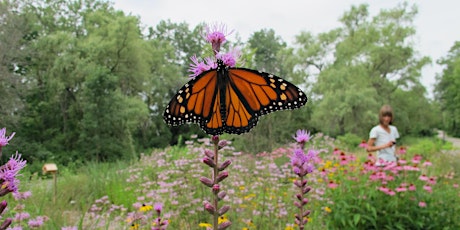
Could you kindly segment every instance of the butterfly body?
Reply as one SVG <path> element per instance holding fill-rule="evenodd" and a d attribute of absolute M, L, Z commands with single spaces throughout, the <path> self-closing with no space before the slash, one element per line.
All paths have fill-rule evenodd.
<path fill-rule="evenodd" d="M 243 68 L 234 68 L 224 65 L 222 61 L 218 60 L 216 69 L 212 69 L 202 73 L 183 86 L 171 100 L 166 109 L 163 115 L 166 123 L 174 126 L 186 123 L 198 123 L 205 132 L 212 135 L 219 135 L 225 132 L 230 133 L 239 134 L 247 132 L 255 126 L 258 121 L 258 117 L 278 110 L 293 109 L 303 106 L 307 101 L 307 97 L 301 90 L 291 83 L 271 74 L 254 70 Z"/>

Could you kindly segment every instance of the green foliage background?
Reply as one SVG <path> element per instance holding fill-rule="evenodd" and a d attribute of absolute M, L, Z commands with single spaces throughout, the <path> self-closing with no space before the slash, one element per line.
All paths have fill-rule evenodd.
<path fill-rule="evenodd" d="M 209 49 L 202 38 L 204 23 L 192 28 L 185 22 L 178 23 L 164 20 L 154 27 L 143 28 L 138 18 L 114 9 L 111 2 L 99 0 L 72 1 L 2 0 L 0 4 L 1 21 L 0 48 L 0 126 L 19 132 L 14 140 L 30 163 L 38 165 L 46 161 L 77 166 L 89 161 L 111 161 L 136 158 L 141 151 L 183 142 L 193 134 L 206 135 L 195 125 L 169 127 L 165 125 L 161 115 L 170 98 L 187 80 L 189 57 L 209 55 Z M 240 45 L 243 51 L 244 67 L 263 70 L 290 80 L 304 89 L 309 98 L 307 106 L 299 110 L 278 112 L 262 118 L 258 126 L 250 134 L 229 137 L 241 151 L 267 151 L 285 143 L 296 129 L 305 128 L 335 137 L 350 133 L 366 139 L 370 128 L 377 123 L 377 111 L 383 103 L 393 105 L 396 114 L 395 124 L 403 135 L 430 135 L 436 127 L 446 128 L 458 136 L 458 87 L 452 86 L 458 83 L 458 43 L 441 62 L 449 67 L 439 76 L 436 101 L 426 98 L 426 90 L 420 82 L 422 68 L 432 62 L 429 57 L 419 55 L 412 38 L 416 33 L 413 21 L 417 14 L 417 8 L 405 3 L 390 9 L 385 9 L 376 15 L 369 15 L 368 5 L 352 6 L 340 19 L 340 27 L 316 35 L 306 31 L 300 32 L 293 45 L 288 45 L 273 29 L 265 28 L 254 32 L 247 41 L 236 40 L 225 44 L 227 46 Z"/>

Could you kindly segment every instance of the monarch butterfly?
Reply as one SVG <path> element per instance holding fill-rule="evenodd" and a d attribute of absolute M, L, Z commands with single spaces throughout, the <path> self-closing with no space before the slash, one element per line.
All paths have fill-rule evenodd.
<path fill-rule="evenodd" d="M 213 135 L 221 135 L 223 132 L 237 134 L 241 134 L 249 131 L 256 125 L 260 116 L 279 110 L 299 108 L 307 102 L 307 97 L 300 89 L 293 84 L 283 79 L 271 74 L 250 69 L 242 68 L 234 68 L 225 65 L 222 60 L 217 59 L 217 68 L 206 71 L 196 77 L 183 86 L 171 100 L 166 109 L 163 115 L 165 122 L 169 125 L 177 126 L 186 123 L 198 123 L 201 128 L 208 134 Z"/>

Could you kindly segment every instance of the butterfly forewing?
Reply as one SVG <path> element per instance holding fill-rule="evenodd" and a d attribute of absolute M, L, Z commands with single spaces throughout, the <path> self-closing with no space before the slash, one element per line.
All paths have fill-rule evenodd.
<path fill-rule="evenodd" d="M 291 83 L 281 78 L 268 73 L 242 68 L 234 68 L 229 70 L 230 82 L 233 82 L 232 86 L 233 86 L 240 96 L 240 100 L 249 108 L 248 111 L 255 117 L 275 111 L 289 109 L 296 109 L 306 104 L 307 98 L 305 94 L 297 87 Z"/>
<path fill-rule="evenodd" d="M 217 71 L 208 71 L 203 73 L 183 86 L 171 100 L 166 109 L 163 115 L 164 119 L 167 124 L 175 126 L 187 123 L 205 123 L 209 121 L 213 115 L 212 107 L 215 102 L 215 97 L 217 89 Z"/>

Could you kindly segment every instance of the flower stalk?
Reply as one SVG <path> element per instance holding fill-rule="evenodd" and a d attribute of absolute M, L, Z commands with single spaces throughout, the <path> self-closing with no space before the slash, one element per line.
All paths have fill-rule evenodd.
<path fill-rule="evenodd" d="M 310 210 L 306 210 L 305 207 L 308 203 L 308 198 L 307 200 L 306 195 L 311 189 L 311 187 L 307 186 L 308 182 L 306 178 L 307 174 L 312 173 L 314 169 L 313 161 L 316 156 L 318 152 L 314 150 L 308 150 L 307 154 L 303 151 L 306 142 L 308 142 L 311 138 L 310 133 L 304 130 L 298 130 L 294 138 L 298 144 L 298 148 L 294 150 L 294 151 L 291 157 L 291 163 L 294 172 L 299 178 L 294 181 L 294 185 L 298 188 L 298 193 L 295 195 L 297 199 L 293 204 L 299 209 L 297 214 L 295 214 L 295 222 L 299 227 L 300 230 L 304 230 L 305 226 L 308 222 L 308 215 L 310 214 Z"/>

